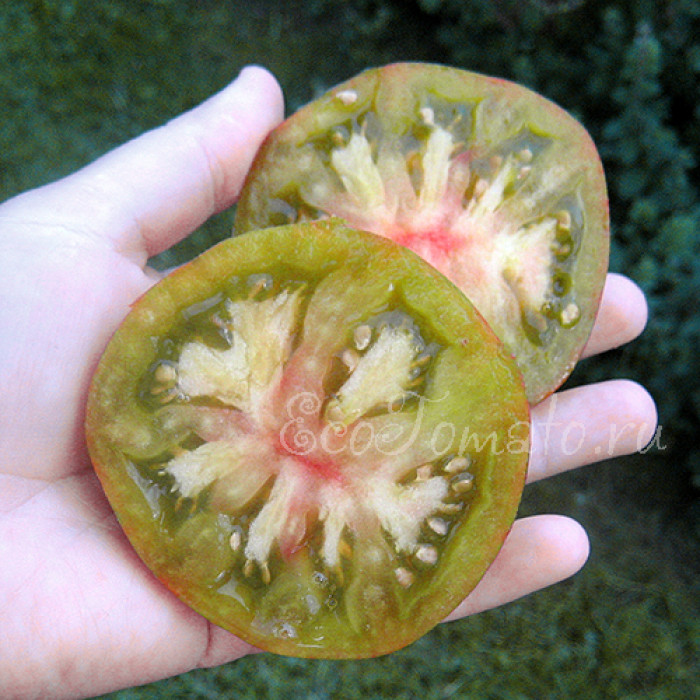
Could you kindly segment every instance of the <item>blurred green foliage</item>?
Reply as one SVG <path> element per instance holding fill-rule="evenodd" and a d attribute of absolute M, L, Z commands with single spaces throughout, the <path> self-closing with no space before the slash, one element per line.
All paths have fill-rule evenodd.
<path fill-rule="evenodd" d="M 594 549 L 591 562 L 577 578 L 499 610 L 441 627 L 408 649 L 379 660 L 335 663 L 259 657 L 116 694 L 120 699 L 153 697 L 330 698 L 689 698 L 697 694 L 699 651 L 697 542 L 699 517 L 688 517 L 699 502 L 700 452 L 695 436 L 700 426 L 700 381 L 695 353 L 700 344 L 700 195 L 700 4 L 695 0 L 309 0 L 297 3 L 274 0 L 17 0 L 0 8 L 0 200 L 64 175 L 119 144 L 197 104 L 232 79 L 244 64 L 258 62 L 270 68 L 284 87 L 289 111 L 366 67 L 396 60 L 430 60 L 516 80 L 557 101 L 585 124 L 599 146 L 608 177 L 613 235 L 611 268 L 631 276 L 646 290 L 651 312 L 648 329 L 636 343 L 579 365 L 571 383 L 626 375 L 649 387 L 660 406 L 661 444 L 643 456 L 566 475 L 528 489 L 522 514 L 553 510 L 576 517 L 588 528 Z M 165 266 L 189 257 L 229 233 L 232 213 L 225 211 L 156 262 Z"/>

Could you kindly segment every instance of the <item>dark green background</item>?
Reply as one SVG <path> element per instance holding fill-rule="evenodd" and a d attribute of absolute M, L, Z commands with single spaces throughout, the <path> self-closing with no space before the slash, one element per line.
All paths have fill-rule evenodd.
<path fill-rule="evenodd" d="M 109 696 L 117 698 L 519 698 L 691 698 L 699 691 L 698 559 L 700 464 L 700 375 L 695 357 L 700 341 L 700 192 L 700 3 L 695 0 L 312 0 L 301 2 L 274 0 L 21 0 L 0 9 L 0 200 L 65 175 L 115 146 L 195 105 L 230 81 L 247 62 L 269 67 L 284 86 L 289 111 L 366 67 L 396 60 L 431 60 L 517 80 L 554 99 L 584 122 L 600 148 L 609 182 L 613 236 L 611 267 L 632 276 L 646 290 L 652 314 L 643 338 L 623 349 L 580 364 L 570 384 L 616 376 L 636 378 L 649 388 L 660 406 L 663 449 L 552 479 L 527 490 L 522 512 L 562 512 L 583 522 L 592 538 L 592 557 L 583 572 L 571 580 L 500 609 L 441 627 L 403 651 L 381 659 L 357 662 L 317 662 L 261 656 Z M 164 265 L 183 259 L 228 234 L 233 216 L 227 211 L 157 262 Z"/>

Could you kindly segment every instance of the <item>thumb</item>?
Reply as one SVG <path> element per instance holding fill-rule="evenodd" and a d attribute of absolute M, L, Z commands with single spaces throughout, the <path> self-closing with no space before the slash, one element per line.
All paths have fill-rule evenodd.
<path fill-rule="evenodd" d="M 149 257 L 168 248 L 192 232 L 209 217 L 229 206 L 235 201 L 256 151 L 267 134 L 283 117 L 283 102 L 281 89 L 272 75 L 260 67 L 252 66 L 244 69 L 235 81 L 197 107 L 117 148 L 66 178 L 14 198 L 2 206 L 2 219 L 23 220 L 30 211 L 32 225 L 58 227 L 107 240 L 113 247 L 141 264 Z"/>

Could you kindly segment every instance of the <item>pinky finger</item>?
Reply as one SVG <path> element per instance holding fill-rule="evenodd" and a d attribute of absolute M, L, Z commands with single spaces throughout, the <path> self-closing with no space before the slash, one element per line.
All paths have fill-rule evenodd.
<path fill-rule="evenodd" d="M 568 578 L 582 568 L 589 554 L 589 540 L 583 528 L 575 521 L 563 516 L 553 515 L 538 515 L 516 521 L 499 554 L 475 589 L 445 620 L 454 620 L 499 606 Z"/>

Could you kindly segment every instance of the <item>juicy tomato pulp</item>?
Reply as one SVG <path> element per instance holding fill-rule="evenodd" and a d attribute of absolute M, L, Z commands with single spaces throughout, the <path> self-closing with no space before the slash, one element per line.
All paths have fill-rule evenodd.
<path fill-rule="evenodd" d="M 271 133 L 257 157 L 244 188 L 237 210 L 235 232 L 337 215 L 355 227 L 384 235 L 418 253 L 462 289 L 518 361 L 531 403 L 536 403 L 562 383 L 571 371 L 591 331 L 607 270 L 609 229 L 607 198 L 602 166 L 593 143 L 581 125 L 554 104 L 521 86 L 447 67 L 421 64 L 395 64 L 360 74 L 297 112 Z"/>
<path fill-rule="evenodd" d="M 378 236 L 354 231 L 333 220 L 255 232 L 226 241 L 154 286 L 135 306 L 106 349 L 91 388 L 86 435 L 96 471 L 128 537 L 147 565 L 185 602 L 217 624 L 264 649 L 297 656 L 360 657 L 386 653 L 410 643 L 440 621 L 474 587 L 496 555 L 514 519 L 525 476 L 528 451 L 528 407 L 519 372 L 494 335 L 460 292 L 416 255 Z"/>

